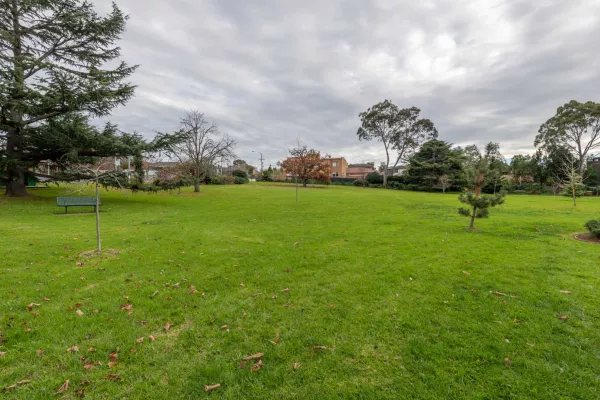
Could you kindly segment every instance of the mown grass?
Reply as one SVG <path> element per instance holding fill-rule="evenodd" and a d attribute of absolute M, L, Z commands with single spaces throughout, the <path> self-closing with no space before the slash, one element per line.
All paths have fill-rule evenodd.
<path fill-rule="evenodd" d="M 104 248 L 118 250 L 119 254 L 83 257 L 95 244 L 93 214 L 61 216 L 53 198 L 66 189 L 38 189 L 30 199 L 0 199 L 0 353 L 0 389 L 25 379 L 31 382 L 2 394 L 10 399 L 70 398 L 83 388 L 86 398 L 171 399 L 175 398 L 322 399 L 344 398 L 395 399 L 600 399 L 599 246 L 571 239 L 572 233 L 582 231 L 584 222 L 597 216 L 600 198 L 583 198 L 575 209 L 566 197 L 509 196 L 505 205 L 492 210 L 490 219 L 477 221 L 478 232 L 465 231 L 468 220 L 455 212 L 459 205 L 455 194 L 444 195 L 343 187 L 300 190 L 300 204 L 296 206 L 293 188 L 255 185 L 203 187 L 200 196 L 187 191 L 180 195 L 103 193 L 101 219 Z M 239 368 L 242 357 L 263 352 L 263 369 Z M 203 386 L 220 383 L 222 388 L 206 393 Z M 69 392 L 53 395 L 69 379 Z M 111 352 L 118 350 L 117 365 L 109 365 Z M 83 366 L 94 361 L 92 370 Z M 191 284 L 199 291 L 191 295 Z M 130 303 L 131 311 L 120 309 Z"/>

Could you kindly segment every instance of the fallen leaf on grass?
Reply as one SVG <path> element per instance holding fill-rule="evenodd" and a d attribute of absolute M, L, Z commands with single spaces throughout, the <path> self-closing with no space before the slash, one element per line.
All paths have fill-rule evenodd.
<path fill-rule="evenodd" d="M 566 290 L 560 290 L 560 293 L 567 294 L 572 294 L 573 292 Z"/>
<path fill-rule="evenodd" d="M 335 308 L 335 303 L 329 303 L 329 307 L 333 308 L 334 306 Z"/>
<path fill-rule="evenodd" d="M 83 389 L 78 389 L 77 390 L 76 389 L 74 393 L 77 397 L 81 398 L 84 398 L 85 396 L 85 390 Z"/>
<path fill-rule="evenodd" d="M 467 271 L 462 270 L 464 271 L 462 271 L 463 274 L 468 276 L 469 275 L 471 274 Z"/>
<path fill-rule="evenodd" d="M 295 242 L 294 245 L 295 246 L 299 246 L 300 243 L 299 242 Z"/>
<path fill-rule="evenodd" d="M 96 348 L 91 347 L 89 348 L 88 348 L 87 352 L 89 353 L 97 351 L 94 349 Z"/>
<path fill-rule="evenodd" d="M 148 324 L 148 321 L 138 321 L 137 323 L 140 325 L 145 326 Z"/>
<path fill-rule="evenodd" d="M 568 316 L 564 315 L 559 315 L 561 316 L 557 316 L 555 317 L 561 320 L 568 320 Z"/>
<path fill-rule="evenodd" d="M 141 337 L 141 338 L 136 339 L 136 343 L 142 343 L 144 341 L 145 337 Z"/>
<path fill-rule="evenodd" d="M 152 335 L 150 335 L 149 338 L 150 341 L 153 342 L 156 340 L 156 337 Z"/>
<path fill-rule="evenodd" d="M 289 292 L 290 290 L 290 288 L 286 288 L 282 290 L 280 291 L 282 292 Z"/>
<path fill-rule="evenodd" d="M 91 369 L 95 368 L 95 365 L 94 361 L 89 361 L 83 365 L 83 368 L 87 370 L 91 370 Z"/>
<path fill-rule="evenodd" d="M 491 293 L 497 296 L 506 296 L 506 294 L 496 291 L 495 291 L 491 292 Z"/>
<path fill-rule="evenodd" d="M 505 360 L 505 365 L 506 367 L 510 367 L 511 363 L 511 361 L 509 357 L 506 357 Z"/>
<path fill-rule="evenodd" d="M 245 287 L 245 284 L 244 283 L 240 283 L 239 287 L 240 286 L 241 287 Z"/>
<path fill-rule="evenodd" d="M 82 311 L 78 309 L 77 311 L 76 309 L 76 313 L 78 316 L 82 316 L 84 315 L 83 311 Z"/>
<path fill-rule="evenodd" d="M 128 310 L 132 310 L 133 307 L 132 304 L 124 304 L 126 305 L 121 305 L 120 308 L 121 311 L 125 310 L 130 311 Z"/>
<path fill-rule="evenodd" d="M 301 366 L 301 363 L 294 363 L 293 365 L 293 369 L 296 370 Z"/>
<path fill-rule="evenodd" d="M 86 386 L 90 384 L 90 381 L 80 381 L 79 384 L 81 386 Z"/>
<path fill-rule="evenodd" d="M 508 344 L 510 344 L 510 340 L 509 339 L 505 339 L 505 342 Z"/>
<path fill-rule="evenodd" d="M 120 379 L 120 378 L 119 374 L 108 374 L 106 377 L 107 380 L 115 381 Z"/>
<path fill-rule="evenodd" d="M 228 327 L 228 325 L 224 325 L 220 326 L 220 329 L 227 329 Z"/>
<path fill-rule="evenodd" d="M 261 369 L 263 365 L 262 359 L 259 359 L 257 363 L 255 365 L 251 366 L 250 370 L 251 372 L 255 372 Z"/>
<path fill-rule="evenodd" d="M 25 384 L 27 384 L 31 382 L 31 380 L 21 380 L 15 384 L 8 386 L 2 389 L 3 392 L 7 392 L 8 391 L 16 388 Z"/>
<path fill-rule="evenodd" d="M 130 354 L 135 354 L 137 350 L 135 349 L 130 349 Z"/>
<path fill-rule="evenodd" d="M 211 391 L 217 389 L 221 387 L 221 384 L 215 384 L 213 385 L 206 385 L 205 384 L 204 389 L 206 392 Z"/>
<path fill-rule="evenodd" d="M 154 292 L 151 296 L 151 298 L 153 298 L 160 292 L 158 290 Z"/>
<path fill-rule="evenodd" d="M 37 303 L 29 303 L 31 304 L 27 305 L 27 309 L 28 311 L 32 311 L 34 307 L 38 307 L 41 305 Z"/>
<path fill-rule="evenodd" d="M 264 353 L 256 353 L 256 354 L 243 358 L 244 361 L 248 361 L 256 359 L 259 359 L 263 357 Z"/>
<path fill-rule="evenodd" d="M 73 346 L 69 348 L 67 348 L 67 352 L 73 352 L 71 353 L 77 352 L 79 351 L 79 347 L 77 346 Z"/>
<path fill-rule="evenodd" d="M 253 297 L 261 296 L 263 294 L 261 293 L 256 293 L 251 295 Z"/>
<path fill-rule="evenodd" d="M 41 300 L 44 302 L 49 302 L 52 300 L 50 299 L 45 297 Z"/>
<path fill-rule="evenodd" d="M 177 283 L 172 285 L 173 288 L 179 288 L 180 286 L 180 282 Z"/>
<path fill-rule="evenodd" d="M 166 323 L 164 326 L 165 331 L 168 331 L 173 325 L 174 324 Z"/>
<path fill-rule="evenodd" d="M 277 296 L 275 295 L 270 298 L 272 299 L 277 299 Z"/>
<path fill-rule="evenodd" d="M 241 363 L 240 361 L 239 368 L 241 369 L 245 368 L 247 366 L 248 362 L 244 361 L 242 361 Z"/>
<path fill-rule="evenodd" d="M 4 357 L 7 353 L 5 352 L 0 352 L 0 357 Z"/>
<path fill-rule="evenodd" d="M 57 392 L 54 393 L 54 395 L 55 395 L 69 391 L 70 385 L 70 381 L 68 380 L 66 380 L 63 385 L 59 388 Z"/>
<path fill-rule="evenodd" d="M 326 346 L 325 346 L 313 346 L 313 349 L 316 350 L 326 350 L 330 348 Z"/>
<path fill-rule="evenodd" d="M 198 291 L 194 285 L 192 285 L 188 288 L 190 288 L 190 294 L 194 294 L 198 293 Z"/>
<path fill-rule="evenodd" d="M 40 356 L 41 355 L 46 351 L 44 350 L 36 350 L 36 355 Z"/>
<path fill-rule="evenodd" d="M 274 342 L 275 344 L 279 344 L 281 341 L 282 340 L 278 337 L 276 338 L 275 338 Z"/>

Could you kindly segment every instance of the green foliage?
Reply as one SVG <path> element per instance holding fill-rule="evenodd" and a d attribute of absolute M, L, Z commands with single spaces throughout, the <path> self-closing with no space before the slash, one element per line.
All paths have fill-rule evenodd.
<path fill-rule="evenodd" d="M 361 179 L 358 179 L 353 182 L 352 183 L 353 186 L 360 187 L 364 187 L 366 183 L 365 181 Z"/>
<path fill-rule="evenodd" d="M 248 174 L 246 171 L 240 170 L 233 170 L 232 172 L 232 176 L 237 177 L 243 178 L 247 180 L 248 178 Z"/>
<path fill-rule="evenodd" d="M 241 177 L 237 176 L 234 176 L 234 184 L 245 184 L 249 182 L 250 181 L 246 178 Z"/>
<path fill-rule="evenodd" d="M 448 187 L 459 181 L 461 177 L 463 156 L 461 151 L 452 149 L 449 143 L 439 140 L 431 140 L 424 143 L 416 154 L 409 159 L 409 165 L 404 177 L 406 183 L 432 190 L 440 187 L 440 181 L 446 175 Z"/>
<path fill-rule="evenodd" d="M 587 228 L 591 236 L 596 237 L 600 237 L 600 220 L 590 220 L 585 223 L 586 230 Z"/>
<path fill-rule="evenodd" d="M 471 219 L 470 227 L 473 227 L 475 218 L 487 218 L 489 215 L 489 208 L 504 204 L 504 193 L 499 193 L 495 195 L 483 195 L 477 196 L 472 192 L 465 193 L 461 193 L 458 199 L 461 203 L 468 205 L 471 208 L 459 208 L 458 213 L 464 216 L 470 217 Z"/>
<path fill-rule="evenodd" d="M 118 61 L 121 52 L 117 42 L 124 31 L 127 18 L 115 5 L 106 17 L 99 16 L 90 2 L 79 0 L 56 0 L 50 1 L 29 0 L 25 1 L 0 1 L 0 49 L 13 49 L 0 54 L 0 105 L 3 117 L 0 121 L 0 131 L 7 132 L 2 151 L 10 182 L 6 189 L 8 195 L 25 195 L 23 171 L 40 161 L 41 153 L 64 155 L 66 150 L 83 147 L 81 143 L 58 142 L 52 137 L 35 137 L 44 131 L 44 121 L 74 113 L 84 113 L 96 116 L 107 116 L 114 107 L 125 104 L 134 94 L 134 86 L 125 81 L 137 68 Z M 80 135 L 71 136 L 75 141 Z"/>
<path fill-rule="evenodd" d="M 369 173 L 365 178 L 366 182 L 369 184 L 383 184 L 383 175 L 380 174 L 375 172 L 371 172 L 373 173 Z"/>
<path fill-rule="evenodd" d="M 576 183 L 568 183 L 564 185 L 561 194 L 566 197 L 573 197 L 578 198 L 583 196 L 586 190 L 586 189 L 585 185 L 579 182 L 574 182 Z"/>

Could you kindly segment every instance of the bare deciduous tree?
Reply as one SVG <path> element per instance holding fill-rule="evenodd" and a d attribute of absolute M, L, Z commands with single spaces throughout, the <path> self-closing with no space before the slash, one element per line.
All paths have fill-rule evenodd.
<path fill-rule="evenodd" d="M 190 166 L 194 188 L 194 192 L 200 192 L 200 183 L 217 159 L 229 160 L 235 157 L 233 150 L 236 144 L 235 140 L 227 135 L 222 135 L 219 131 L 218 127 L 214 122 L 210 123 L 205 119 L 204 114 L 197 110 L 185 111 L 184 115 L 181 119 L 181 126 L 179 130 L 172 134 L 161 134 L 161 139 L 168 143 L 166 153 L 169 158 L 177 160 L 181 165 L 186 164 Z"/>
<path fill-rule="evenodd" d="M 566 157 L 560 168 L 560 172 L 563 177 L 562 182 L 563 191 L 562 192 L 564 196 L 572 198 L 574 207 L 576 204 L 576 198 L 582 196 L 585 189 L 582 176 L 579 172 L 580 170 L 580 166 L 578 160 L 574 157 Z"/>

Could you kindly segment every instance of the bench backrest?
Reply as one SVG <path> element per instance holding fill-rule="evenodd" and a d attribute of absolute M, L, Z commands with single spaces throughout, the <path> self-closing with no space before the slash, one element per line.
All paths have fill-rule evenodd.
<path fill-rule="evenodd" d="M 57 202 L 57 206 L 64 206 L 62 207 L 71 206 L 96 206 L 96 201 L 95 197 L 87 197 L 79 196 L 77 197 L 56 197 Z M 101 204 L 100 200 L 98 204 Z"/>

